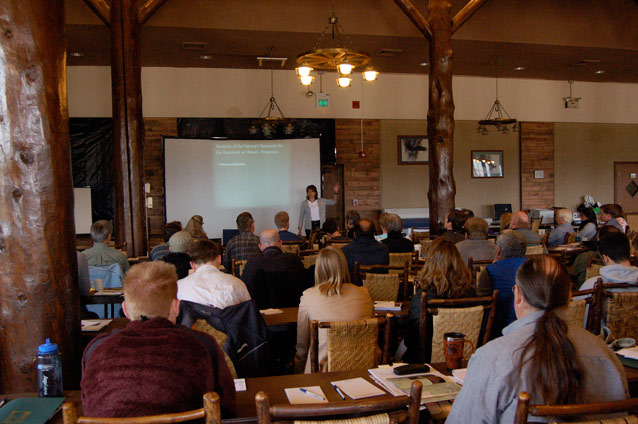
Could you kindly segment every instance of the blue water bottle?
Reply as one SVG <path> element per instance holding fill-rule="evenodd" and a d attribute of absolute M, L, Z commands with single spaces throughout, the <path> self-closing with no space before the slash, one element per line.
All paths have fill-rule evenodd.
<path fill-rule="evenodd" d="M 38 349 L 37 362 L 38 397 L 61 397 L 63 393 L 61 357 L 57 344 L 53 343 L 47 338 L 45 344 L 41 344 Z"/>

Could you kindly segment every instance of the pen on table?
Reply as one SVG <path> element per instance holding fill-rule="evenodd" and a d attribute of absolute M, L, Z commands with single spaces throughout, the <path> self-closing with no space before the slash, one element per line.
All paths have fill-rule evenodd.
<path fill-rule="evenodd" d="M 7 402 L 8 398 L 4 397 L 6 398 L 2 399 L 2 401 L 0 401 L 0 408 L 4 406 Z"/>
<path fill-rule="evenodd" d="M 304 388 L 300 388 L 299 390 L 305 394 L 320 400 L 325 401 L 325 398 L 308 390 Z"/>
<path fill-rule="evenodd" d="M 343 393 L 336 384 L 332 383 L 331 384 L 340 397 L 344 400 L 346 399 L 344 394 Z"/>

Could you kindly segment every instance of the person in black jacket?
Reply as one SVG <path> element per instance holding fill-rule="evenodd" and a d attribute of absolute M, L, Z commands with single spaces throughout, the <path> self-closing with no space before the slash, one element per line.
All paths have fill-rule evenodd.
<path fill-rule="evenodd" d="M 341 249 L 346 257 L 349 271 L 351 275 L 351 280 L 353 284 L 357 284 L 354 280 L 354 273 L 355 261 L 362 265 L 389 265 L 389 252 L 387 247 L 381 243 L 375 240 L 374 235 L 375 231 L 373 223 L 367 219 L 361 219 L 359 222 L 359 227 L 355 232 L 355 239 L 349 244 Z"/>
<path fill-rule="evenodd" d="M 290 253 L 283 253 L 281 249 L 282 244 L 277 231 L 273 229 L 267 229 L 261 232 L 259 248 L 262 252 L 262 256 L 255 256 L 248 260 L 240 279 L 245 283 L 251 297 L 260 309 L 286 307 L 295 307 L 299 305 L 302 292 L 313 285 L 313 279 L 311 273 L 307 271 L 302 262 L 297 255 Z"/>
<path fill-rule="evenodd" d="M 413 242 L 402 235 L 403 225 L 402 219 L 397 214 L 389 214 L 381 224 L 383 231 L 387 233 L 387 238 L 381 241 L 383 244 L 388 247 L 389 253 L 406 253 L 415 251 Z"/>

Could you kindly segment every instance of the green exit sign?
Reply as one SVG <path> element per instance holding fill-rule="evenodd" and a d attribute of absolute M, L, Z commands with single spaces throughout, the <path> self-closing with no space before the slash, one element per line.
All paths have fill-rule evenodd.
<path fill-rule="evenodd" d="M 330 105 L 330 94 L 324 93 L 318 93 L 317 96 L 317 107 L 320 108 L 328 108 Z"/>

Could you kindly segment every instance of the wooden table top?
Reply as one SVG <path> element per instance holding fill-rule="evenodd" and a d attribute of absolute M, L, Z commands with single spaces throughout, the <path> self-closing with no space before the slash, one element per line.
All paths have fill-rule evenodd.
<path fill-rule="evenodd" d="M 237 418 L 223 421 L 229 423 L 252 422 L 256 421 L 255 398 L 256 393 L 263 390 L 268 393 L 271 404 L 288 404 L 284 389 L 286 388 L 319 385 L 330 402 L 338 402 L 342 401 L 330 384 L 331 381 L 360 377 L 376 385 L 369 375 L 368 370 L 359 370 L 327 373 L 301 374 L 253 378 L 246 378 L 246 391 L 237 392 Z M 625 366 L 624 368 L 632 397 L 636 397 L 638 393 L 638 369 Z M 81 411 L 81 390 L 76 390 L 63 391 L 67 402 L 72 401 L 77 403 Z M 35 397 L 38 393 L 18 393 L 2 395 L 10 400 L 21 397 Z M 431 365 L 438 371 L 446 375 L 451 375 L 445 368 L 445 363 L 436 363 Z M 50 422 L 56 424 L 62 424 L 62 413 L 58 412 Z M 378 398 L 391 397 L 389 393 Z"/>

